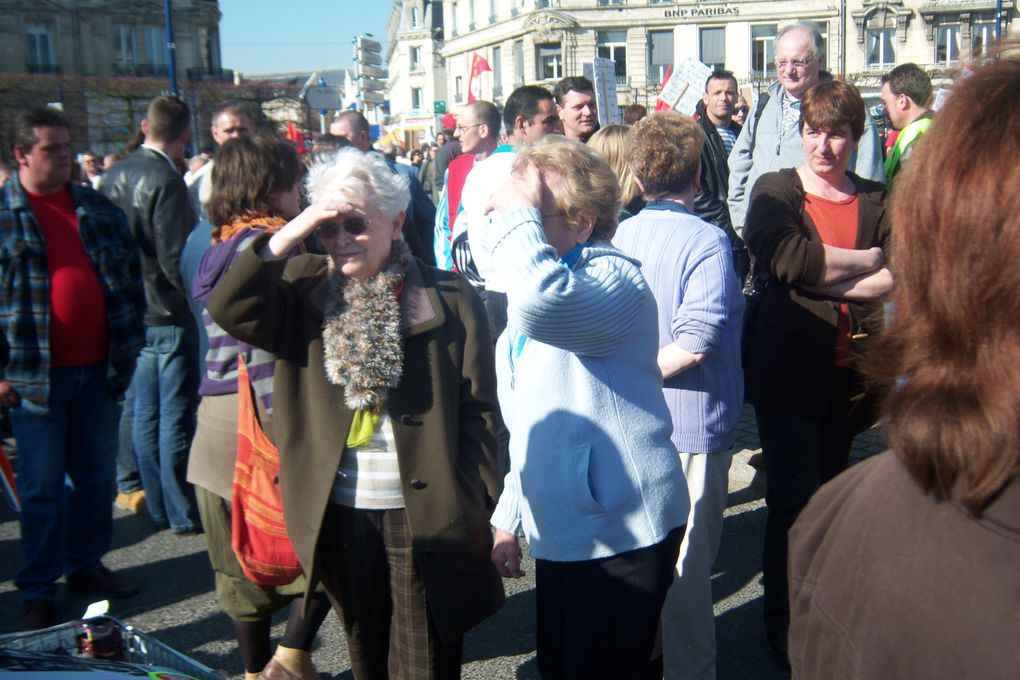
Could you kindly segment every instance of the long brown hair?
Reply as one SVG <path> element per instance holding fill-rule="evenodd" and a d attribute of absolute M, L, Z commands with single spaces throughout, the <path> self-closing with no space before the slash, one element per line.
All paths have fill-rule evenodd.
<path fill-rule="evenodd" d="M 290 143 L 264 134 L 257 134 L 249 137 L 240 137 L 226 141 L 216 153 L 212 172 L 213 190 L 206 211 L 212 225 L 219 227 L 241 218 L 259 215 L 273 215 L 277 213 L 276 205 L 279 195 L 293 187 L 302 177 L 303 167 L 295 149 Z"/>
<path fill-rule="evenodd" d="M 897 383 L 884 403 L 888 442 L 922 487 L 941 497 L 955 499 L 977 516 L 1020 471 L 1020 190 L 1020 58 L 1018 42 L 1010 41 L 1011 49 L 958 82 L 930 131 L 920 141 L 895 186 L 891 211 L 893 227 L 892 265 L 897 276 L 891 325 L 867 365 L 872 376 Z"/>

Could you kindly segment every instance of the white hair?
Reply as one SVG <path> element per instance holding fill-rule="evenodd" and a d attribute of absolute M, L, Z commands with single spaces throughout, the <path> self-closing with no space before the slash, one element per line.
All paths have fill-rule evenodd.
<path fill-rule="evenodd" d="M 306 181 L 308 196 L 313 203 L 327 202 L 339 193 L 347 201 L 360 204 L 371 203 L 388 218 L 393 218 L 406 209 L 410 199 L 409 180 L 391 169 L 384 158 L 378 153 L 363 153 L 354 147 L 345 147 L 333 153 L 324 154 L 310 165 Z"/>

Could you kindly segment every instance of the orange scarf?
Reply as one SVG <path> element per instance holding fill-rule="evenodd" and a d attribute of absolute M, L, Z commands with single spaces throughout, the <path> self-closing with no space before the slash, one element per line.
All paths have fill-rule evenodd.
<path fill-rule="evenodd" d="M 215 228 L 212 234 L 213 244 L 225 241 L 244 229 L 251 229 L 260 231 L 275 232 L 289 222 L 284 217 L 252 213 L 238 218 L 225 225 Z"/>

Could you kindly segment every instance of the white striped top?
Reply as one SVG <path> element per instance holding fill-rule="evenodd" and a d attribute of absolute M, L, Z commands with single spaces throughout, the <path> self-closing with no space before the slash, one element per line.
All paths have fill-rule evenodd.
<path fill-rule="evenodd" d="M 331 502 L 342 506 L 370 510 L 382 510 L 399 509 L 404 507 L 397 455 L 390 418 L 384 413 L 370 442 L 360 447 L 344 449 L 340 464 L 330 497 Z"/>

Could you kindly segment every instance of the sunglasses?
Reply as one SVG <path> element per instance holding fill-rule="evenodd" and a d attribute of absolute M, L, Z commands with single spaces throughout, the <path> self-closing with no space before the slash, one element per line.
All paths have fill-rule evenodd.
<path fill-rule="evenodd" d="M 369 221 L 358 217 L 354 217 L 346 220 L 341 224 L 334 222 L 328 222 L 324 223 L 318 227 L 317 232 L 320 238 L 329 239 L 337 237 L 342 229 L 352 236 L 357 236 L 366 232 L 369 225 Z"/>
<path fill-rule="evenodd" d="M 734 111 L 734 115 L 739 114 L 747 114 L 750 108 L 746 107 L 737 107 Z"/>

